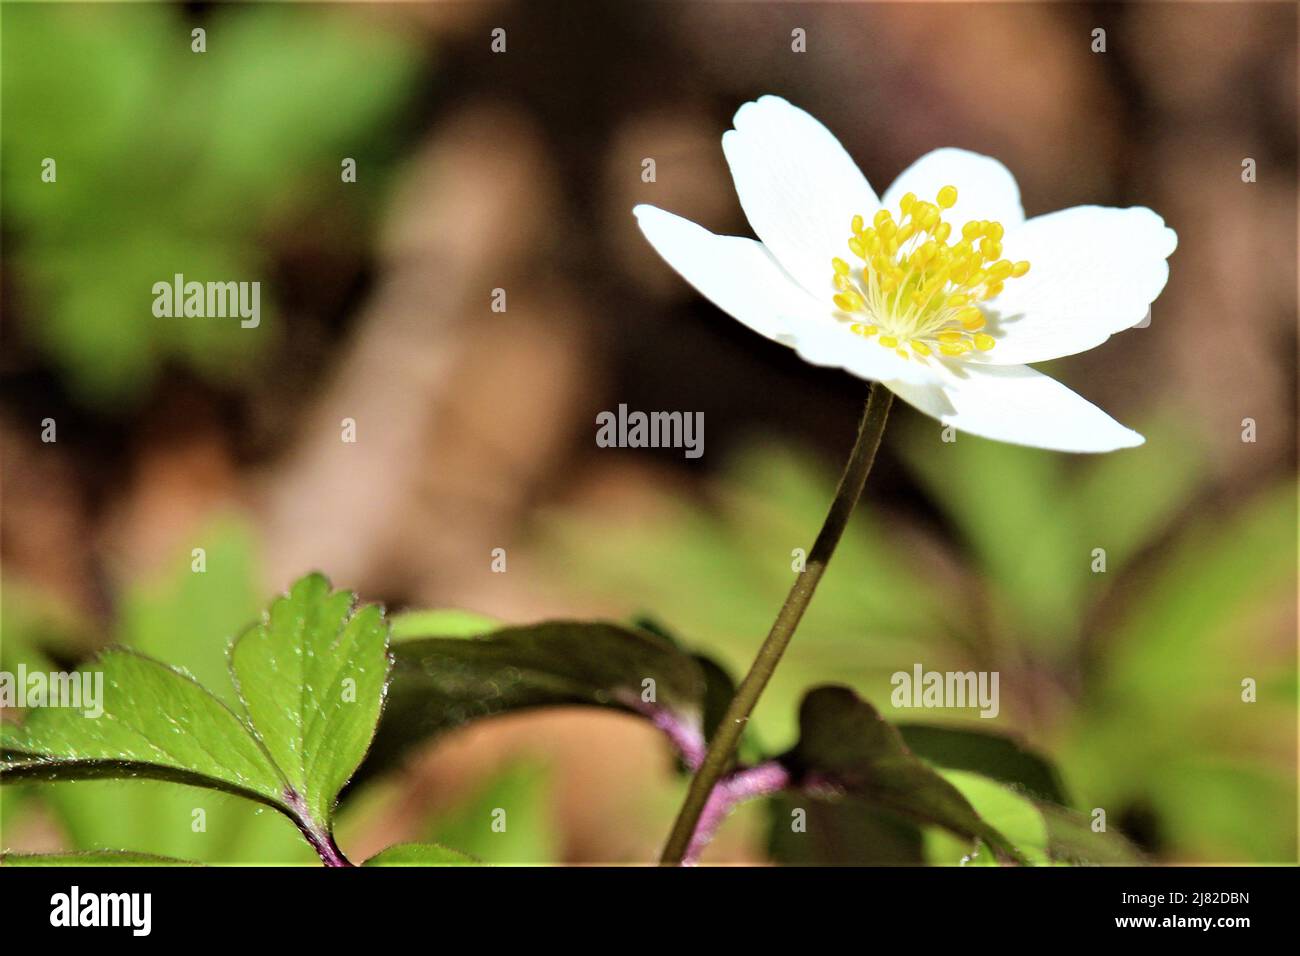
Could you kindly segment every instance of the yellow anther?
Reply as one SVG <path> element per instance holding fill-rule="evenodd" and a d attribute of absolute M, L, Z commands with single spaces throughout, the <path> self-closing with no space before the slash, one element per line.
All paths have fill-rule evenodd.
<path fill-rule="evenodd" d="M 853 334 L 874 338 L 902 358 L 923 362 L 936 355 L 954 359 L 993 348 L 997 341 L 985 331 L 987 320 L 978 303 L 996 297 L 1006 281 L 1026 275 L 1030 263 L 1001 259 L 1003 225 L 983 219 L 964 223 L 954 244 L 948 244 L 958 230 L 942 218 L 942 211 L 957 204 L 957 188 L 944 185 L 930 203 L 908 192 L 899 203 L 899 219 L 888 209 L 879 209 L 868 223 L 861 215 L 852 216 L 848 249 L 863 263 L 858 268 L 838 256 L 831 260 L 835 307 L 859 320 L 848 323 Z"/>
<path fill-rule="evenodd" d="M 1001 281 L 1009 277 L 1012 273 L 1014 269 L 1014 264 L 1007 259 L 1001 259 L 991 265 L 988 270 L 990 278 L 995 281 Z"/>

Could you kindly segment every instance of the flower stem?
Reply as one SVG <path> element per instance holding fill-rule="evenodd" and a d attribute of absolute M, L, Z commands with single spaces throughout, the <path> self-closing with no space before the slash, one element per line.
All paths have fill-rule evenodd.
<path fill-rule="evenodd" d="M 806 561 L 805 569 L 798 575 L 748 673 L 738 687 L 693 778 L 662 855 L 661 866 L 682 864 L 710 797 L 728 767 L 745 726 L 759 698 L 775 670 L 804 613 L 847 524 L 871 470 L 892 402 L 892 393 L 882 385 L 873 382 L 855 443 L 825 520 Z"/>

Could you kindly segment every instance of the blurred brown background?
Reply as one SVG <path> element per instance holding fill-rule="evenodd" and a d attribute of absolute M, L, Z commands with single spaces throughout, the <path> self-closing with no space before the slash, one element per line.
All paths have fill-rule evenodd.
<path fill-rule="evenodd" d="M 1288 4 L 731 4 L 479 3 L 253 9 L 216 5 L 5 12 L 5 156 L 2 551 L 8 639 L 32 619 L 49 645 L 72 633 L 70 659 L 121 631 L 124 594 L 182 574 L 217 520 L 247 528 L 257 604 L 312 567 L 390 607 L 465 607 L 511 621 L 650 612 L 739 667 L 763 634 L 748 621 L 719 637 L 707 618 L 672 606 L 676 586 L 591 578 L 592 545 L 681 520 L 682 502 L 708 517 L 737 493 L 736 462 L 756 447 L 794 456 L 828 477 L 848 447 L 864 384 L 808 366 L 719 313 L 662 264 L 635 229 L 630 207 L 648 201 L 725 233 L 749 235 L 718 143 L 740 103 L 779 92 L 829 125 L 880 191 L 920 153 L 951 144 L 998 156 L 1018 178 L 1028 216 L 1078 204 L 1150 205 L 1180 234 L 1153 322 L 1052 370 L 1127 425 L 1172 421 L 1197 451 L 1166 529 L 1148 545 L 1158 558 L 1179 548 L 1174 530 L 1203 516 L 1226 515 L 1296 475 L 1296 9 Z M 548 766 L 550 849 L 563 860 L 644 860 L 653 857 L 681 788 L 655 734 L 626 717 L 569 712 L 507 718 L 472 728 L 421 760 L 352 835 L 372 849 L 405 835 L 519 757 Z M 156 340 L 150 326 L 106 325 L 99 340 L 68 346 L 112 304 L 113 292 L 78 303 L 65 292 L 97 256 L 111 274 L 132 227 L 149 236 L 164 222 L 260 278 L 272 313 L 247 348 Z M 1280 657 L 1282 706 L 1258 752 L 1292 804 L 1262 846 L 1219 833 L 1199 842 L 1140 788 L 1125 813 L 1153 853 L 1172 859 L 1294 858 L 1294 565 L 1261 608 L 1256 629 Z M 967 545 L 888 437 L 869 491 L 904 553 L 937 576 L 958 576 Z M 1008 705 L 1011 725 L 1069 761 L 1068 723 L 1096 663 L 1089 623 L 1071 652 L 1017 657 L 1035 689 Z M 706 455 L 597 449 L 594 415 L 618 406 L 705 412 Z M 158 195 L 234 177 L 195 158 L 243 150 L 255 181 L 258 158 L 312 139 L 312 112 L 356 118 L 278 168 L 276 188 L 256 203 L 204 194 L 173 216 Z M 74 91 L 41 101 L 41 58 L 93 63 L 108 42 L 156 52 L 92 110 Z M 82 211 L 54 211 L 26 180 L 62 133 L 100 164 L 104 183 Z M 174 152 L 162 104 L 189 90 L 185 115 L 240 131 Z M 301 44 L 305 24 L 349 48 L 290 56 L 275 41 L 232 54 L 235 30 Z M 724 831 L 715 859 L 762 859 L 756 813 Z M 769 536 L 777 565 L 814 533 L 818 515 Z M 67 843 L 55 819 L 41 813 L 24 824 L 34 846 Z M 738 582 L 721 568 L 695 581 L 703 605 Z M 185 264 L 151 251 L 142 275 L 165 279 Z M 312 63 L 348 57 L 348 78 L 316 77 Z M 753 609 L 756 621 L 774 615 L 782 588 L 775 583 Z M 192 26 L 208 30 L 209 64 L 187 50 Z M 339 182 L 339 157 L 363 155 L 356 184 Z M 893 428 L 917 434 L 931 425 L 901 408 Z M 815 677 L 858 682 L 832 655 Z M 45 46 L 25 57 L 15 47 L 26 31 Z M 508 551 L 509 573 L 489 571 L 495 547 Z M 340 442 L 341 419 L 356 419 L 358 442 Z M 58 443 L 40 442 L 43 418 L 57 420 Z M 61 183 L 84 175 L 72 158 L 60 164 Z M 807 31 L 807 53 L 791 52 L 791 29 Z M 226 56 L 233 80 L 203 79 Z M 1257 161 L 1258 182 L 1242 183 L 1243 159 Z M 489 309 L 494 288 L 508 293 L 506 313 Z M 506 29 L 507 52 L 489 49 L 495 27 Z M 1241 442 L 1245 417 L 1257 421 L 1258 441 Z M 1106 29 L 1106 53 L 1091 52 L 1094 28 Z M 656 182 L 641 181 L 644 157 L 656 159 Z M 245 101 L 223 96 L 246 80 Z M 1081 459 L 1054 464 L 1069 478 Z"/>

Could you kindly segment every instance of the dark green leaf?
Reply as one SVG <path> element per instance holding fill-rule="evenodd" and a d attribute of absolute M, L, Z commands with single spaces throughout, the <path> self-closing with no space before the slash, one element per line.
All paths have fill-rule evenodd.
<path fill-rule="evenodd" d="M 1048 839 L 1048 850 L 1053 860 L 1075 864 L 1134 864 L 1146 862 L 1142 852 L 1114 828 L 1099 833 L 1092 829 L 1091 817 L 1062 807 L 1039 803 L 1038 807 L 1046 824 Z"/>
<path fill-rule="evenodd" d="M 364 774 L 393 767 L 410 747 L 476 719 L 532 707 L 559 705 L 594 705 L 625 710 L 651 719 L 683 748 L 701 748 L 705 681 L 695 660 L 658 635 L 607 623 L 554 622 L 500 630 L 480 638 L 433 638 L 402 641 L 393 646 L 394 666 L 388 701 Z"/>
<path fill-rule="evenodd" d="M 1039 755 L 1026 749 L 1013 737 L 962 727 L 943 727 L 920 724 L 897 724 L 897 728 L 905 744 L 915 755 L 944 768 L 975 772 L 1001 782 L 1019 787 L 1031 796 L 1061 805 L 1068 804 L 1059 776 L 1053 765 Z"/>
<path fill-rule="evenodd" d="M 720 664 L 707 655 L 692 655 L 702 673 L 705 689 L 703 699 L 703 727 L 706 739 L 711 739 L 722 719 L 735 693 L 736 685 L 730 673 Z M 742 743 L 747 740 L 752 742 L 752 735 L 747 734 Z"/>
<path fill-rule="evenodd" d="M 797 865 L 916 865 L 924 863 L 921 831 L 916 825 L 864 800 L 847 795 L 831 799 L 808 793 L 783 792 L 769 801 L 771 820 L 769 835 L 769 853 L 776 862 Z"/>
<path fill-rule="evenodd" d="M 883 720 L 873 707 L 847 687 L 827 686 L 813 689 L 805 697 L 800 709 L 801 736 L 795 748 L 780 759 L 791 771 L 794 787 L 818 792 L 847 794 L 875 807 L 922 824 L 938 825 L 962 837 L 982 839 L 1003 855 L 1023 862 L 1021 855 L 999 832 L 980 817 L 958 789 L 909 752 L 897 730 Z"/>

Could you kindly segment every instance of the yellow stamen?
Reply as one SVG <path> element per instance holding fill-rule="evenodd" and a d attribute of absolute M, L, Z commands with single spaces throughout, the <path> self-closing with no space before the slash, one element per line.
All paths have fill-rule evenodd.
<path fill-rule="evenodd" d="M 904 358 L 929 359 L 959 359 L 992 349 L 997 340 L 985 330 L 989 318 L 977 303 L 991 301 L 1002 292 L 1005 282 L 1021 278 L 1029 272 L 1030 262 L 1001 259 L 1004 228 L 998 221 L 968 220 L 958 228 L 942 216 L 958 202 L 958 188 L 945 184 L 930 202 L 908 193 L 900 199 L 898 214 L 882 208 L 873 215 L 869 225 L 862 215 L 851 216 L 848 249 L 862 264 L 858 271 L 841 257 L 832 258 L 835 307 L 856 317 L 849 327 L 857 335 L 872 337 Z"/>

